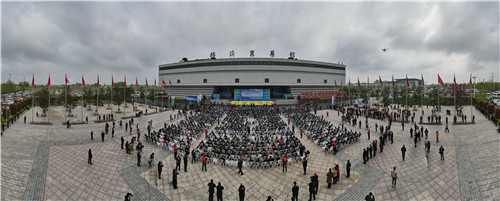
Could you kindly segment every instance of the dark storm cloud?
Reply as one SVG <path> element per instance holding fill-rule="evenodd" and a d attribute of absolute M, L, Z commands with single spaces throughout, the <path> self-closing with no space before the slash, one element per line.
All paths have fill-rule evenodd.
<path fill-rule="evenodd" d="M 467 81 L 470 71 L 485 79 L 493 72 L 498 81 L 499 69 L 499 15 L 498 2 L 475 3 L 469 2 L 439 3 L 405 3 L 371 2 L 344 3 L 268 2 L 63 2 L 3 2 L 2 7 L 2 80 L 6 80 L 9 73 L 16 82 L 35 74 L 38 84 L 45 83 L 49 72 L 55 83 L 62 83 L 66 72 L 74 82 L 79 82 L 83 73 L 90 84 L 95 81 L 98 73 L 102 82 L 109 82 L 112 74 L 117 82 L 127 76 L 130 84 L 137 76 L 140 83 L 144 83 L 144 78 L 148 77 L 150 84 L 157 75 L 157 65 L 179 61 L 183 57 L 194 59 L 208 58 L 210 52 L 215 51 L 218 58 L 227 58 L 230 50 L 236 50 L 236 57 L 248 57 L 251 49 L 255 50 L 256 57 L 269 57 L 269 50 L 275 50 L 277 57 L 286 58 L 291 50 L 300 59 L 334 62 L 341 61 L 347 65 L 347 76 L 354 80 L 359 76 L 364 81 L 368 75 L 373 82 L 379 76 L 388 81 L 393 74 L 398 79 L 407 74 L 411 77 L 419 77 L 422 72 L 426 80 L 435 83 L 436 73 L 444 74 L 445 81 L 451 81 L 454 71 L 459 81 Z M 390 49 L 383 54 L 380 49 L 386 47 Z"/>

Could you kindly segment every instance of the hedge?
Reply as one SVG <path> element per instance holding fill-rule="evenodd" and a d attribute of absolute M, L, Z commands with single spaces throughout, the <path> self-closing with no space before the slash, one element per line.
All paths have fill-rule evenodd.
<path fill-rule="evenodd" d="M 495 118 L 500 119 L 500 108 L 496 108 L 495 111 Z"/>

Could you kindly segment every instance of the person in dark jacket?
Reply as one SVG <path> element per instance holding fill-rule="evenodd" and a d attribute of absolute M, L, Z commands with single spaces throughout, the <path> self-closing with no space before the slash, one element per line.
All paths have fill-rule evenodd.
<path fill-rule="evenodd" d="M 240 186 L 238 190 L 239 192 L 239 199 L 240 201 L 244 201 L 245 195 L 245 186 L 242 184 L 240 184 Z"/>
<path fill-rule="evenodd" d="M 125 201 L 131 201 L 131 197 L 133 197 L 133 194 L 131 193 L 127 193 L 125 197 Z"/>
<path fill-rule="evenodd" d="M 371 191 L 365 198 L 365 201 L 375 201 L 375 197 L 373 195 Z"/>
<path fill-rule="evenodd" d="M 329 171 L 326 176 L 327 176 L 327 180 L 328 186 L 327 188 L 330 188 L 332 183 L 332 179 L 333 175 L 332 170 L 330 167 Z"/>
<path fill-rule="evenodd" d="M 177 156 L 176 159 L 176 169 L 179 170 L 180 170 L 181 160 L 180 156 Z"/>
<path fill-rule="evenodd" d="M 348 178 L 350 177 L 350 172 L 351 164 L 349 159 L 346 165 L 346 175 L 347 173 L 346 178 Z"/>
<path fill-rule="evenodd" d="M 174 189 L 177 189 L 177 175 L 179 174 L 176 169 L 173 169 L 172 177 L 172 181 Z"/>
<path fill-rule="evenodd" d="M 137 166 L 141 166 L 141 153 L 139 150 L 137 153 Z"/>
<path fill-rule="evenodd" d="M 213 201 L 213 196 L 216 185 L 213 183 L 213 178 L 208 185 L 209 189 L 208 191 L 209 193 L 209 201 Z"/>
<path fill-rule="evenodd" d="M 91 140 L 93 140 L 93 136 L 94 132 L 92 130 L 90 133 L 91 137 Z"/>
<path fill-rule="evenodd" d="M 184 166 L 184 171 L 187 172 L 188 158 L 188 154 L 186 153 L 183 158 Z"/>
<path fill-rule="evenodd" d="M 101 134 L 102 142 L 104 142 L 104 138 L 105 134 L 103 131 Z"/>
<path fill-rule="evenodd" d="M 121 140 L 121 149 L 124 149 L 124 139 L 122 135 Z"/>
<path fill-rule="evenodd" d="M 88 154 L 88 164 L 92 165 L 92 156 L 93 158 L 92 154 L 91 149 L 89 149 Z"/>
<path fill-rule="evenodd" d="M 311 177 L 312 181 L 315 186 L 314 193 L 317 194 L 319 185 L 318 175 L 315 173 L 314 172 L 314 176 Z"/>
<path fill-rule="evenodd" d="M 401 149 L 403 162 L 405 159 L 405 155 L 406 149 L 404 144 L 402 148 Z"/>
<path fill-rule="evenodd" d="M 238 162 L 238 169 L 239 169 L 238 173 L 242 175 L 245 173 L 242 172 L 242 168 L 243 162 L 241 157 L 240 160 Z"/>
<path fill-rule="evenodd" d="M 217 201 L 223 201 L 223 197 L 221 196 L 223 196 L 223 192 L 224 188 L 221 184 L 222 183 L 218 182 L 217 189 Z"/>
<path fill-rule="evenodd" d="M 311 201 L 313 198 L 315 201 L 315 192 L 314 194 L 315 190 L 315 185 L 312 181 L 311 179 L 311 182 L 308 184 L 309 188 L 309 194 L 310 192 L 309 201 Z"/>
<path fill-rule="evenodd" d="M 292 188 L 292 201 L 298 201 L 299 187 L 299 185 L 298 187 L 295 181 L 294 182 L 294 186 Z"/>
<path fill-rule="evenodd" d="M 308 163 L 307 158 L 308 157 L 304 157 L 303 164 L 303 168 L 304 172 L 303 175 L 306 175 L 307 163 Z"/>
<path fill-rule="evenodd" d="M 158 178 L 161 179 L 161 174 L 163 166 L 163 165 L 162 161 L 159 161 L 158 166 Z"/>

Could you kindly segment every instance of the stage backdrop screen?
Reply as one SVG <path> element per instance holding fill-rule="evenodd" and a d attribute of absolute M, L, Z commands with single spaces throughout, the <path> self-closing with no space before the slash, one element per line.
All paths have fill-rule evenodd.
<path fill-rule="evenodd" d="M 235 89 L 234 92 L 234 100 L 246 101 L 257 100 L 270 100 L 270 89 Z"/>

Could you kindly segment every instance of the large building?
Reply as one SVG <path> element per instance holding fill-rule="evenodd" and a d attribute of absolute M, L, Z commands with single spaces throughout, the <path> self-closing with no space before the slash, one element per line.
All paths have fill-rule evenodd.
<path fill-rule="evenodd" d="M 186 96 L 204 95 L 210 97 L 216 96 L 221 99 L 234 99 L 239 94 L 238 90 L 255 90 L 267 91 L 270 99 L 281 99 L 290 95 L 294 97 L 310 93 L 326 95 L 338 90 L 342 81 L 345 85 L 345 70 L 346 66 L 342 63 L 332 63 L 294 59 L 272 58 L 247 58 L 206 59 L 189 61 L 185 60 L 175 63 L 159 65 L 159 79 L 164 80 L 167 84 L 167 92 L 176 97 L 182 96 Z M 337 81 L 337 87 L 334 86 Z"/>

